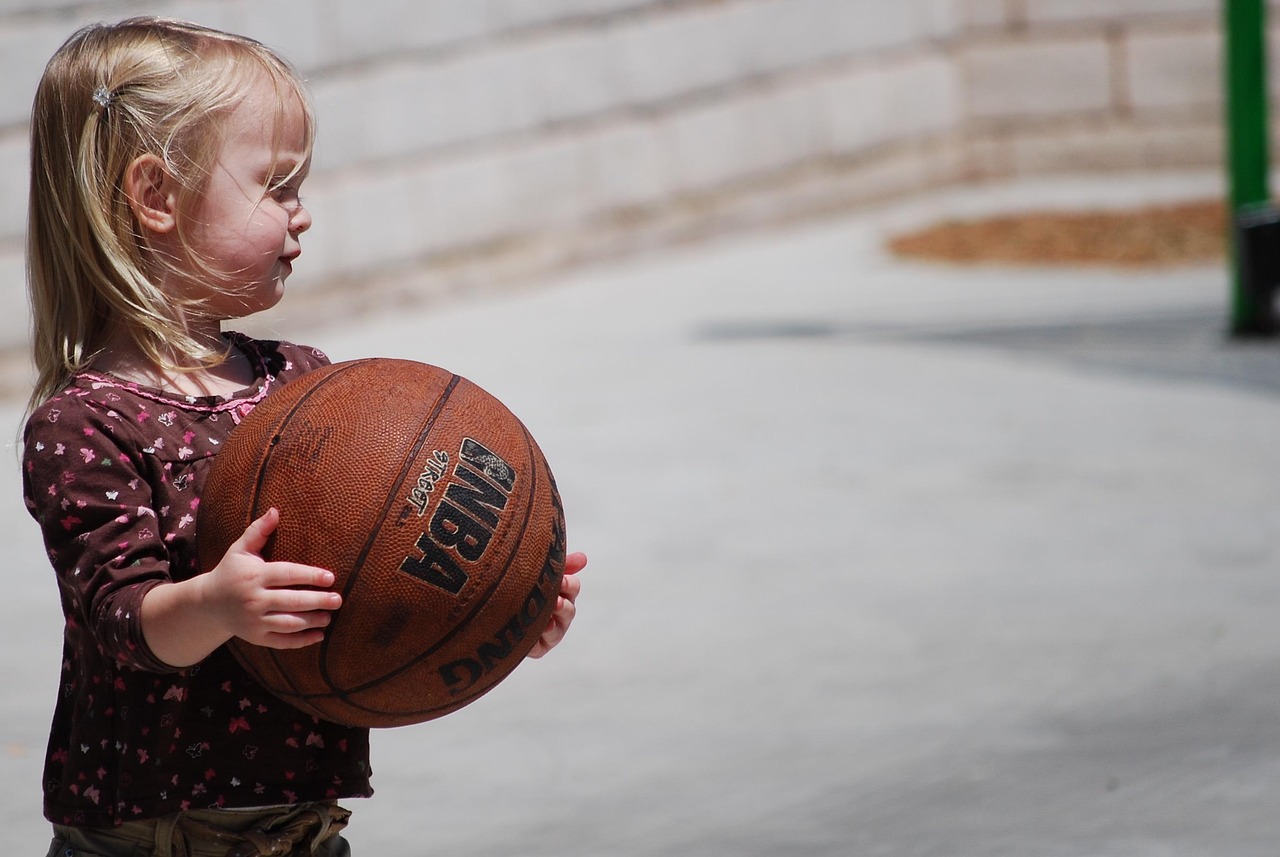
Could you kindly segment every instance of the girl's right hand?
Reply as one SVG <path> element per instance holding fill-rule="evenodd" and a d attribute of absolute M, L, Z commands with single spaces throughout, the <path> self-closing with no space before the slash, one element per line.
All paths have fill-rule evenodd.
<path fill-rule="evenodd" d="M 204 583 L 201 597 L 211 614 L 227 634 L 257 645 L 280 649 L 302 648 L 321 641 L 334 611 L 342 605 L 342 597 L 326 588 L 334 584 L 334 573 L 321 568 L 295 563 L 264 560 L 261 553 L 279 522 L 279 510 L 272 508 L 251 524 L 212 571 L 193 579 Z"/>
<path fill-rule="evenodd" d="M 320 642 L 334 610 L 342 605 L 341 595 L 324 589 L 334 583 L 334 574 L 324 569 L 295 563 L 266 561 L 261 554 L 280 517 L 274 507 L 250 525 L 213 570 L 179 582 L 167 582 L 151 587 L 143 597 L 140 620 L 144 639 L 155 658 L 179 670 L 198 663 L 233 637 L 276 649 L 299 648 Z"/>

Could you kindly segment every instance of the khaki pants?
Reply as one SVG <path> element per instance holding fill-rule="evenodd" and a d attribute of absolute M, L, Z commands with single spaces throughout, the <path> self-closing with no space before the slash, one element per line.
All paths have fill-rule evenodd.
<path fill-rule="evenodd" d="M 350 847 L 338 833 L 345 827 L 350 812 L 329 802 L 257 810 L 194 810 L 156 819 L 132 822 L 110 829 L 70 828 L 54 825 L 54 838 L 47 857 L 313 857 L 350 857 Z"/>

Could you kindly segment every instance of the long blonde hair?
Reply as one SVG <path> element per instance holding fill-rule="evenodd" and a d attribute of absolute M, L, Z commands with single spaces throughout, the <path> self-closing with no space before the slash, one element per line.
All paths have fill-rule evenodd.
<path fill-rule="evenodd" d="M 214 365 L 225 357 L 189 337 L 181 320 L 200 307 L 179 304 L 156 285 L 155 268 L 174 261 L 150 258 L 123 188 L 124 172 L 135 159 L 147 153 L 161 158 L 178 187 L 177 211 L 190 210 L 199 199 L 222 146 L 222 120 L 263 76 L 275 85 L 280 106 L 275 125 L 279 130 L 292 95 L 302 107 L 308 154 L 314 139 L 314 114 L 302 78 L 286 61 L 257 41 L 181 21 L 158 18 L 133 18 L 114 25 L 92 25 L 77 32 L 52 56 L 37 89 L 31 120 L 31 174 L 27 248 L 27 275 L 33 327 L 32 348 L 37 380 L 29 404 L 33 408 L 60 390 L 102 350 L 112 329 L 123 329 L 152 364 L 170 369 Z M 188 250 L 187 264 L 209 265 Z M 174 366 L 174 355 L 185 357 L 185 366 Z"/>

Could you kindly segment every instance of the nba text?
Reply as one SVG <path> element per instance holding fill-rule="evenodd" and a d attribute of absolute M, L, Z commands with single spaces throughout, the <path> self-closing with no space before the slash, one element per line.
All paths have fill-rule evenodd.
<path fill-rule="evenodd" d="M 459 594 L 469 576 L 460 563 L 475 563 L 481 559 L 497 527 L 515 482 L 515 473 L 505 461 L 477 441 L 466 437 L 461 444 L 457 462 L 424 532 L 417 538 L 416 547 L 420 554 L 406 556 L 399 567 L 401 571 L 452 594 Z M 414 493 L 423 487 L 421 477 L 408 498 L 411 505 L 418 505 Z M 423 474 L 430 476 L 432 489 L 439 487 L 430 467 Z M 438 462 L 441 455 L 448 461 L 448 455 L 438 452 L 432 462 Z M 428 492 L 422 491 L 422 497 L 429 498 Z"/>

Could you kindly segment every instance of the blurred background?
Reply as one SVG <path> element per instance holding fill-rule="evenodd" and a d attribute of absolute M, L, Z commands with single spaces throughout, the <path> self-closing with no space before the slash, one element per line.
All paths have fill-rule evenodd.
<path fill-rule="evenodd" d="M 24 220 L 26 125 L 34 83 L 55 46 L 81 24 L 145 13 L 177 16 L 252 35 L 290 57 L 311 81 L 322 129 L 307 198 L 316 220 L 296 282 L 309 299 L 365 308 L 375 287 L 383 300 L 415 301 L 493 288 L 581 263 L 661 248 L 730 230 L 774 225 L 942 187 L 1050 174 L 1217 167 L 1221 160 L 1221 0 L 617 0 L 226 0 L 154 2 L 5 1 L 0 12 L 0 191 L 0 281 L 16 285 L 0 294 L 0 349 L 20 348 L 26 337 L 21 248 Z"/>

